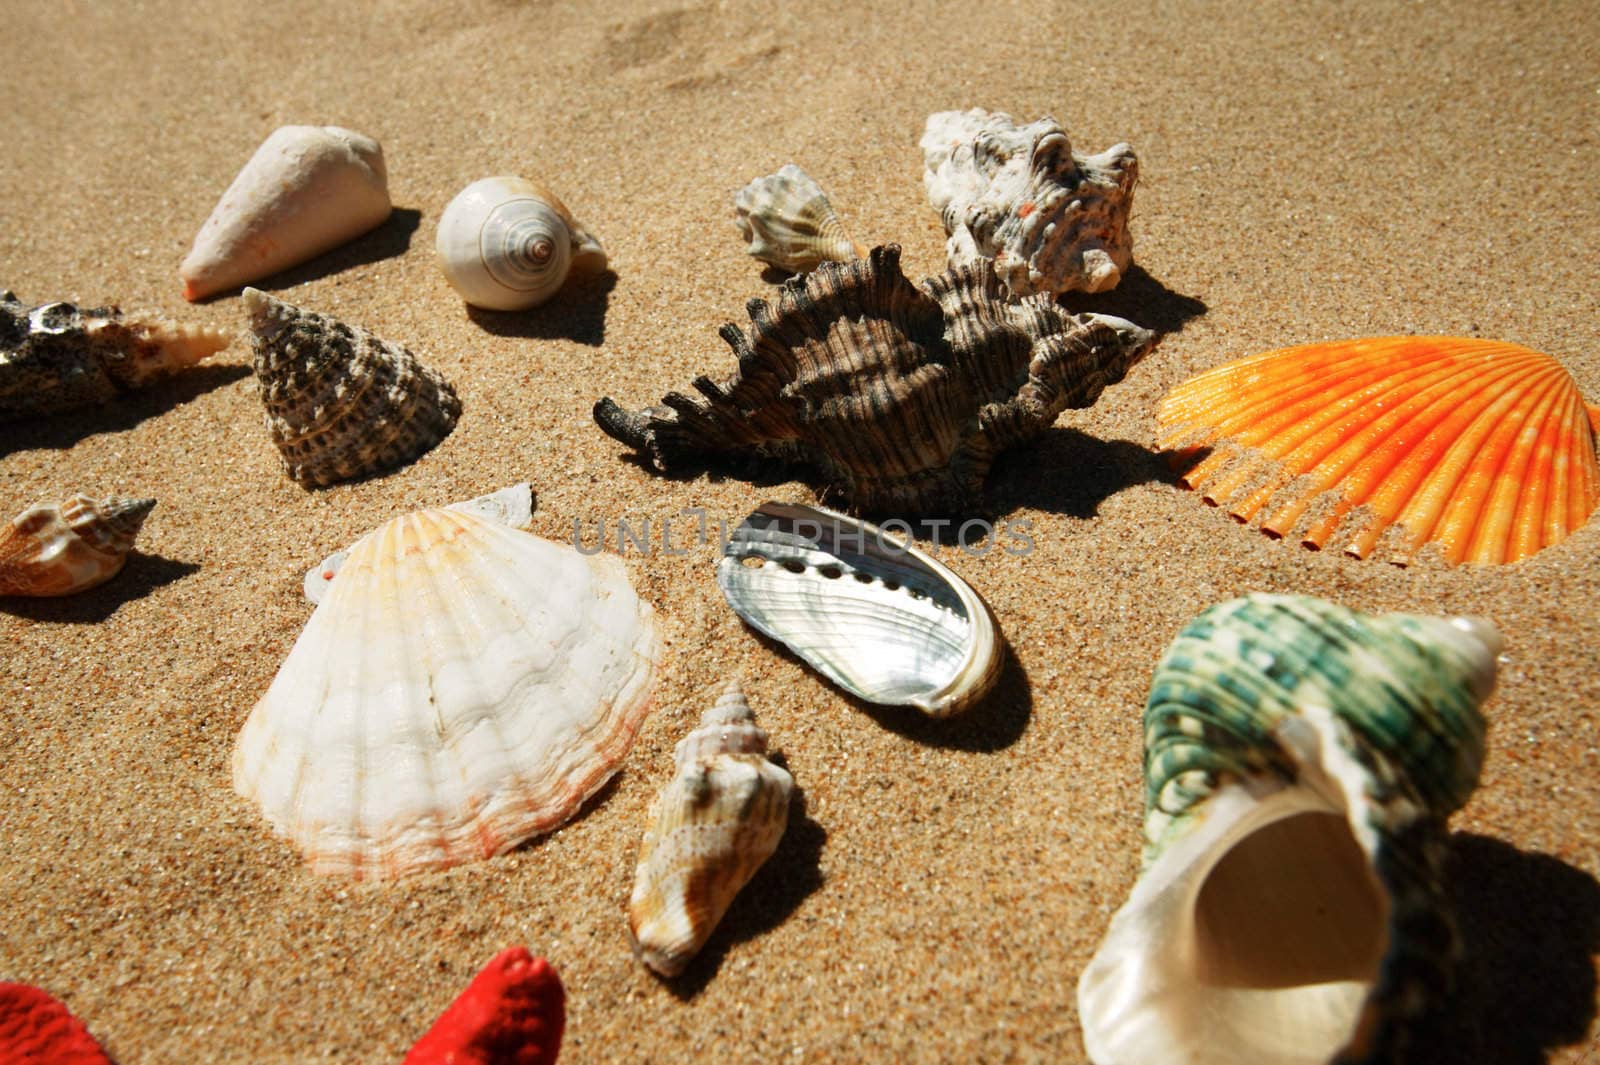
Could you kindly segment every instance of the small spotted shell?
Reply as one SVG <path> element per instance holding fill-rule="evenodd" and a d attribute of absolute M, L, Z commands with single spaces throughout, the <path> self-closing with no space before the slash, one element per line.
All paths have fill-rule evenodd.
<path fill-rule="evenodd" d="M 736 896 L 777 847 L 786 827 L 793 780 L 787 771 L 767 760 L 767 734 L 756 725 L 737 678 L 733 679 L 695 729 L 676 748 L 677 773 L 656 800 L 641 851 L 629 908 L 630 935 L 637 955 L 662 976 L 677 976 L 705 943 Z"/>
<path fill-rule="evenodd" d="M 522 310 L 544 303 L 557 293 L 572 270 L 597 274 L 607 266 L 605 249 L 572 215 L 559 198 L 539 184 L 520 177 L 500 176 L 478 180 L 461 191 L 445 209 L 436 235 L 436 251 L 446 279 L 470 305 L 493 310 Z"/>
<path fill-rule="evenodd" d="M 122 567 L 143 522 L 157 501 L 111 497 L 99 501 L 79 493 L 59 505 L 36 505 L 25 510 L 0 531 L 0 595 L 47 597 L 66 595 L 92 588 L 112 578 Z"/>
<path fill-rule="evenodd" d="M 791 162 L 774 174 L 752 181 L 735 195 L 735 221 L 750 255 L 779 269 L 806 273 L 826 261 L 847 261 L 866 258 L 869 250 L 849 238 L 834 208 L 818 184 L 802 169 Z"/>

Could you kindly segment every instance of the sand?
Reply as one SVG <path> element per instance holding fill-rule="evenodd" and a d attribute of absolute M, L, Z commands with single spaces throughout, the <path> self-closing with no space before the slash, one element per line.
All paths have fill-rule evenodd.
<path fill-rule="evenodd" d="M 0 979 L 34 982 L 62 997 L 120 1062 L 394 1062 L 496 951 L 519 942 L 554 962 L 570 996 L 563 1061 L 1082 1061 L 1074 983 L 1136 875 L 1142 804 L 1140 714 L 1154 661 L 1185 621 L 1211 603 L 1252 590 L 1310 592 L 1365 611 L 1471 612 L 1492 618 L 1508 639 L 1481 788 L 1453 822 L 1451 862 L 1469 957 L 1458 988 L 1419 1035 L 1415 1061 L 1594 1062 L 1600 918 L 1600 524 L 1521 564 L 1488 570 L 1363 563 L 1266 539 L 1173 485 L 1155 449 L 1154 403 L 1190 373 L 1260 349 L 1347 336 L 1415 332 L 1500 337 L 1551 352 L 1598 398 L 1600 8 L 1589 2 L 1317 5 L 1129 4 L 758 5 L 624 0 L 607 8 L 503 1 L 135 4 L 7 4 L 4 163 L 0 168 L 0 283 L 27 300 L 111 301 L 239 328 L 238 297 L 186 307 L 175 270 L 218 195 L 261 140 L 280 123 L 345 124 L 383 142 L 397 213 L 379 232 L 266 284 L 281 297 L 399 339 L 455 383 L 466 409 L 453 435 L 414 465 L 362 483 L 309 493 L 282 475 L 240 343 L 201 369 L 113 408 L 0 428 L 0 499 L 11 510 L 80 490 L 158 497 L 135 559 L 111 585 L 74 599 L 0 606 Z M 660 611 L 669 644 L 658 703 L 617 781 L 574 823 L 505 857 L 376 887 L 313 878 L 230 785 L 230 745 L 310 614 L 299 589 L 305 568 L 392 515 L 529 479 L 539 492 L 536 532 L 569 539 L 574 524 L 660 522 L 691 506 L 735 522 L 763 499 L 816 500 L 803 481 L 752 484 L 731 474 L 664 479 L 629 463 L 589 416 L 602 394 L 636 407 L 730 364 L 714 329 L 773 288 L 736 239 L 729 200 L 744 182 L 794 160 L 822 183 L 860 240 L 901 242 L 911 277 L 943 268 L 943 231 L 923 192 L 918 137 L 930 111 L 979 106 L 1060 120 L 1083 152 L 1128 140 L 1140 155 L 1134 272 L 1115 293 L 1076 300 L 1169 333 L 1124 382 L 997 466 L 988 486 L 998 516 L 1031 530 L 1031 555 L 940 553 L 989 599 L 1016 654 L 995 700 L 945 725 L 857 703 L 751 635 L 721 601 L 709 549 L 624 556 L 637 587 Z M 673 745 L 734 670 L 805 796 L 783 845 L 682 980 L 659 982 L 629 955 L 622 914 L 649 802 L 667 777 Z M 527 315 L 469 314 L 436 270 L 431 243 L 442 207 L 469 180 L 504 171 L 542 177 L 608 245 L 615 274 Z"/>

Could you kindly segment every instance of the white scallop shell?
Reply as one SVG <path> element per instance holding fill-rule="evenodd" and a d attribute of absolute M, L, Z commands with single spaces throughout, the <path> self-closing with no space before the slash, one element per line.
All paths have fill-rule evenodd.
<path fill-rule="evenodd" d="M 448 505 L 446 509 L 469 512 L 498 522 L 511 528 L 526 531 L 530 530 L 536 502 L 534 491 L 528 482 L 520 482 L 492 493 Z M 330 555 L 317 565 L 307 571 L 303 579 L 303 592 L 307 600 L 314 605 L 320 604 L 328 587 L 344 564 L 354 546 L 350 546 Z"/>
<path fill-rule="evenodd" d="M 180 269 L 187 299 L 194 300 L 257 280 L 303 262 L 359 236 L 383 222 L 391 212 L 382 148 L 376 140 L 341 127 L 283 126 L 272 133 L 241 170 L 204 223 Z"/>
<path fill-rule="evenodd" d="M 649 709 L 659 647 L 652 608 L 633 593 L 620 559 L 604 555 L 590 557 L 471 512 L 440 508 L 407 514 L 382 525 L 356 544 L 274 680 L 241 729 L 232 759 L 235 788 L 258 803 L 269 822 L 301 850 L 313 872 L 387 879 L 491 856 L 561 825 L 614 774 Z"/>
<path fill-rule="evenodd" d="M 701 720 L 700 725 L 676 746 L 676 774 L 655 800 L 641 850 L 629 907 L 630 936 L 636 952 L 649 967 L 665 976 L 677 975 L 706 942 L 740 890 L 774 852 L 786 828 L 793 781 L 789 773 L 767 759 L 767 734 L 755 724 L 738 679 L 733 679 Z"/>
<path fill-rule="evenodd" d="M 605 269 L 608 259 L 600 242 L 578 223 L 560 199 L 540 184 L 516 176 L 498 176 L 478 180 L 461 191 L 443 211 L 436 237 L 436 253 L 447 280 L 470 305 L 493 310 L 522 310 L 546 302 L 559 290 L 571 271 L 597 273 Z"/>
<path fill-rule="evenodd" d="M 718 583 L 731 607 L 753 628 L 780 642 L 843 689 L 871 703 L 914 706 L 933 717 L 950 716 L 978 701 L 995 684 L 1004 660 L 1004 646 L 991 612 L 973 589 L 941 563 L 873 525 L 828 510 L 769 502 L 750 515 L 731 535 L 718 569 Z"/>

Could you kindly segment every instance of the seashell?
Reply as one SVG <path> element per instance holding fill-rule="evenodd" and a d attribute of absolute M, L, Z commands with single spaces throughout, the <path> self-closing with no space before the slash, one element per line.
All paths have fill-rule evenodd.
<path fill-rule="evenodd" d="M 952 268 L 981 256 L 993 258 L 1000 281 L 1016 296 L 1072 291 L 1101 292 L 1115 287 L 1131 263 L 1132 243 L 1128 223 L 1139 168 L 1133 149 L 1123 142 L 1090 157 L 1074 153 L 1063 129 L 1049 116 L 1019 127 L 1008 114 L 977 110 L 939 112 L 928 117 L 921 143 L 925 164 L 924 183 L 934 210 L 939 211 L 948 236 L 947 259 Z"/>
<path fill-rule="evenodd" d="M 446 509 L 469 512 L 498 522 L 511 528 L 527 531 L 531 530 L 535 498 L 531 485 L 524 481 L 495 492 L 469 500 L 447 505 Z M 303 591 L 306 599 L 314 605 L 320 603 L 328 587 L 349 556 L 353 545 L 329 556 L 316 566 L 307 571 L 303 579 Z"/>
<path fill-rule="evenodd" d="M 432 448 L 452 431 L 462 407 L 450 384 L 439 373 L 420 364 L 408 349 L 326 316 L 292 306 L 250 287 L 243 294 L 254 335 L 254 367 L 267 413 L 267 426 L 289 476 L 306 487 L 321 487 L 378 473 L 411 461 Z"/>
<path fill-rule="evenodd" d="M 791 162 L 774 174 L 753 181 L 735 195 L 736 223 L 744 240 L 749 244 L 748 253 L 761 261 L 790 272 L 808 272 L 824 261 L 846 261 L 868 257 L 868 250 L 848 237 L 831 203 L 816 182 L 803 170 Z"/>
<path fill-rule="evenodd" d="M 1550 356 L 1500 341 L 1444 337 L 1390 337 L 1311 344 L 1267 352 L 1203 372 L 1172 390 L 1158 408 L 1163 447 L 1214 449 L 1185 472 L 1181 482 L 1275 537 L 1297 535 L 1307 547 L 1335 546 L 1353 557 L 1367 558 L 1380 544 L 1402 561 L 1430 542 L 1449 563 L 1511 563 L 1559 542 L 1585 523 L 1600 499 L 1600 474 L 1594 426 L 1600 423 L 1600 408 L 1586 408 L 1569 373 Z"/>
<path fill-rule="evenodd" d="M 616 556 L 588 556 L 474 513 L 441 508 L 396 517 L 357 542 L 268 689 L 246 720 L 233 753 L 235 790 L 258 803 L 274 829 L 297 845 L 314 873 L 388 879 L 490 856 L 559 827 L 616 772 L 649 708 L 659 646 L 652 608 L 635 595 Z"/>
<path fill-rule="evenodd" d="M 499 176 L 478 180 L 461 191 L 445 209 L 437 229 L 436 250 L 441 269 L 449 282 L 468 304 L 492 310 L 521 310 L 545 303 L 559 290 L 571 271 L 598 274 L 607 268 L 607 256 L 600 242 L 578 223 L 562 201 L 542 185 L 516 176 Z"/>
<path fill-rule="evenodd" d="M 851 510 L 907 513 L 958 513 L 980 504 L 984 479 L 996 454 L 1043 431 L 1067 407 L 1088 407 L 1154 344 L 1153 334 L 1117 317 L 1067 314 L 1043 296 L 1010 303 L 986 259 L 913 286 L 900 271 L 898 245 L 875 248 L 867 260 L 827 264 L 783 284 L 776 306 L 752 299 L 747 333 L 730 323 L 719 332 L 738 357 L 738 370 L 721 386 L 704 376 L 693 381 L 703 400 L 672 392 L 657 406 L 632 414 L 606 398 L 596 404 L 595 419 L 608 434 L 643 453 L 664 471 L 724 452 L 810 466 Z"/>
<path fill-rule="evenodd" d="M 43 597 L 63 596 L 90 589 L 114 577 L 123 567 L 142 523 L 155 505 L 157 500 L 110 497 L 99 501 L 79 493 L 59 505 L 38 504 L 22 512 L 0 531 L 0 595 Z"/>
<path fill-rule="evenodd" d="M 407 1054 L 402 1065 L 555 1065 L 565 1023 L 565 993 L 558 975 L 547 959 L 532 957 L 524 946 L 506 948 L 490 961 Z"/>
<path fill-rule="evenodd" d="M 1004 661 L 1004 645 L 990 610 L 967 583 L 935 559 L 873 525 L 826 510 L 768 502 L 753 513 L 731 534 L 718 567 L 718 584 L 733 610 L 758 632 L 779 641 L 841 688 L 870 703 L 914 706 L 932 717 L 948 717 L 974 704 L 994 686 Z"/>
<path fill-rule="evenodd" d="M 186 299 L 195 300 L 252 282 L 312 259 L 381 225 L 391 213 L 382 148 L 375 139 L 335 126 L 283 126 L 273 132 L 244 166 L 205 221 L 179 271 Z"/>
<path fill-rule="evenodd" d="M 676 746 L 676 775 L 654 802 L 641 851 L 629 908 L 630 937 L 636 954 L 653 970 L 666 977 L 677 976 L 708 939 L 738 893 L 774 851 L 786 828 L 793 780 L 787 771 L 767 760 L 767 734 L 756 725 L 738 680 L 734 678 L 701 720 L 700 725 Z"/>
<path fill-rule="evenodd" d="M 1456 938 L 1441 882 L 1445 818 L 1464 803 L 1477 783 L 1486 727 L 1477 707 L 1493 688 L 1500 637 L 1486 620 L 1362 614 L 1306 596 L 1254 595 L 1213 606 L 1186 625 L 1157 666 L 1144 718 L 1146 790 L 1145 851 L 1141 876 L 1080 981 L 1078 997 L 1087 1055 L 1099 1065 L 1235 1065 L 1300 1065 L 1397 1060 L 1406 1025 L 1447 982 Z"/>
<path fill-rule="evenodd" d="M 10 291 L 0 291 L 0 417 L 45 415 L 103 403 L 202 360 L 230 345 L 232 334 L 205 326 L 184 326 L 161 318 L 125 317 L 117 307 L 81 309 L 65 301 L 26 307 Z"/>
<path fill-rule="evenodd" d="M 65 1005 L 40 988 L 20 983 L 0 983 L 0 1062 L 21 1064 L 34 1063 L 53 1065 L 111 1065 L 111 1060 L 82 1023 Z"/>

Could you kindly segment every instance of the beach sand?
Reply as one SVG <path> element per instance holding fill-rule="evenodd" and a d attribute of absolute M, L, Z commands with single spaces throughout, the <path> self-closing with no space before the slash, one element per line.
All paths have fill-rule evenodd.
<path fill-rule="evenodd" d="M 1482 2 L 1292 5 L 1274 14 L 1230 3 L 750 4 L 623 0 L 606 8 L 509 0 L 135 4 L 7 4 L 0 283 L 27 301 L 113 302 L 242 329 L 238 296 L 184 305 L 176 267 L 221 192 L 267 133 L 283 123 L 344 124 L 382 141 L 396 214 L 376 233 L 264 284 L 280 297 L 401 341 L 454 383 L 466 409 L 454 433 L 414 465 L 364 482 L 311 493 L 286 478 L 264 429 L 247 344 L 114 407 L 0 428 L 0 498 L 10 513 L 81 490 L 160 500 L 123 575 L 75 599 L 0 605 L 0 979 L 37 983 L 64 999 L 119 1062 L 395 1062 L 494 953 L 519 942 L 554 962 L 569 994 L 563 1061 L 1083 1061 L 1074 985 L 1137 873 L 1142 810 L 1140 717 L 1154 661 L 1190 616 L 1245 591 L 1307 592 L 1362 610 L 1487 615 L 1507 637 L 1481 788 L 1453 822 L 1451 867 L 1469 956 L 1457 991 L 1417 1035 L 1417 1062 L 1594 1062 L 1600 936 L 1600 523 L 1521 564 L 1489 569 L 1361 562 L 1268 539 L 1174 485 L 1155 447 L 1154 404 L 1192 372 L 1259 350 L 1324 339 L 1412 332 L 1497 337 L 1551 352 L 1599 399 L 1600 6 Z M 591 422 L 599 396 L 637 407 L 733 364 L 715 329 L 772 291 L 731 222 L 733 191 L 793 160 L 817 178 L 859 240 L 900 243 L 913 279 L 944 268 L 944 232 L 924 193 L 918 140 L 929 112 L 976 106 L 1060 120 L 1080 152 L 1131 142 L 1142 164 L 1133 223 L 1136 269 L 1114 293 L 1070 300 L 1168 333 L 1126 380 L 998 464 L 988 484 L 997 517 L 1029 530 L 1031 554 L 938 552 L 989 600 L 1015 654 L 995 699 L 945 724 L 855 702 L 741 626 L 715 588 L 712 547 L 662 554 L 660 523 L 693 506 L 735 523 L 763 500 L 816 501 L 807 483 L 651 475 Z M 637 589 L 657 607 L 668 643 L 658 703 L 617 779 L 571 824 L 506 856 L 386 885 L 315 879 L 230 784 L 231 743 L 308 618 L 301 573 L 389 517 L 529 479 L 538 491 L 538 534 L 651 521 L 658 551 L 624 555 Z M 669 775 L 672 747 L 735 671 L 803 793 L 784 841 L 683 979 L 662 983 L 629 954 L 623 915 L 648 804 Z M 542 178 L 607 245 L 614 273 L 525 315 L 470 314 L 441 277 L 431 248 L 441 209 L 468 181 L 499 172 Z"/>

